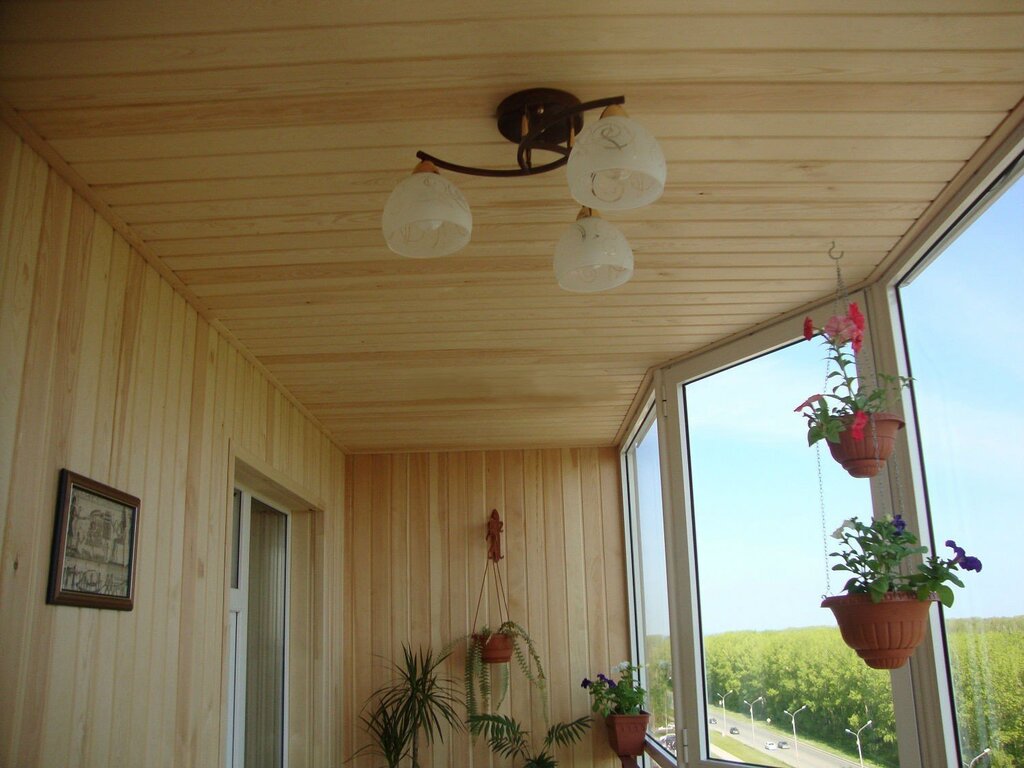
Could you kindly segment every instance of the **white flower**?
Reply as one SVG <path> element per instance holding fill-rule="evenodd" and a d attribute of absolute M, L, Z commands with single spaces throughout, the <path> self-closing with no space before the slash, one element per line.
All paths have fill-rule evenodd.
<path fill-rule="evenodd" d="M 842 523 L 831 535 L 832 538 L 839 540 L 843 540 L 844 536 L 844 529 L 848 528 L 853 529 L 854 527 L 854 521 L 851 519 L 845 519 Z"/>
<path fill-rule="evenodd" d="M 632 666 L 631 662 L 627 661 L 623 661 L 614 667 L 614 671 L 620 674 L 627 672 Z"/>

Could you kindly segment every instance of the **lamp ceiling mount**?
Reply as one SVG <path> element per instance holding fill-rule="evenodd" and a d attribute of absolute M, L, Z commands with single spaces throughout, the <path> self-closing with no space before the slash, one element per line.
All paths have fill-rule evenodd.
<path fill-rule="evenodd" d="M 489 177 L 520 177 L 548 172 L 566 166 L 572 147 L 572 140 L 583 127 L 583 112 L 625 103 L 625 96 L 610 97 L 582 103 L 572 93 L 550 88 L 531 88 L 511 94 L 500 103 L 496 111 L 498 130 L 508 140 L 518 145 L 517 160 L 518 167 L 511 169 L 493 169 L 465 166 L 449 162 L 422 151 L 417 151 L 416 158 L 433 163 L 436 167 L 462 174 Z M 540 150 L 560 155 L 555 160 L 541 164 L 533 164 L 533 150 Z"/>

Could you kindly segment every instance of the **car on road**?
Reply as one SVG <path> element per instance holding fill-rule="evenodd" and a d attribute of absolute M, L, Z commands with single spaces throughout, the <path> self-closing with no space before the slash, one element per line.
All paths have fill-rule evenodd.
<path fill-rule="evenodd" d="M 789 749 L 790 747 L 789 741 L 781 740 L 778 743 L 778 748 L 781 749 Z"/>
<path fill-rule="evenodd" d="M 665 736 L 662 742 L 663 746 L 670 751 L 674 753 L 676 752 L 676 734 L 670 734 Z"/>
<path fill-rule="evenodd" d="M 774 741 L 766 741 L 764 745 L 765 749 L 770 751 L 778 749 L 778 744 Z"/>
<path fill-rule="evenodd" d="M 710 718 L 709 719 L 709 723 L 712 724 L 717 724 L 717 719 L 713 717 L 712 717 Z"/>
<path fill-rule="evenodd" d="M 731 734 L 739 734 L 739 731 L 740 732 L 738 727 L 732 726 L 734 727 L 730 727 L 729 732 Z"/>

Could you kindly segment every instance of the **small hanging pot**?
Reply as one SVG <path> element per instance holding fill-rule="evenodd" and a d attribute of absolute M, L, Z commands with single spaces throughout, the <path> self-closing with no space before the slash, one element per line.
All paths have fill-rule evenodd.
<path fill-rule="evenodd" d="M 840 433 L 838 443 L 827 441 L 832 456 L 852 476 L 858 478 L 868 478 L 876 476 L 883 469 L 885 462 L 893 453 L 896 434 L 904 425 L 904 421 L 896 414 L 885 412 L 868 414 L 868 423 L 864 429 L 863 437 L 858 440 L 853 438 L 850 428 L 854 419 L 853 415 L 843 417 L 844 430 Z"/>
<path fill-rule="evenodd" d="M 499 632 L 495 632 L 486 637 L 480 634 L 473 634 L 473 641 L 481 645 L 481 660 L 485 663 L 492 664 L 509 663 L 513 654 L 513 639 L 510 635 Z"/>
<path fill-rule="evenodd" d="M 832 610 L 845 643 L 857 652 L 869 667 L 876 669 L 895 669 L 903 666 L 924 638 L 929 608 L 936 599 L 919 600 L 915 592 L 887 592 L 880 603 L 872 602 L 870 595 L 862 593 L 826 597 L 820 605 Z"/>
<path fill-rule="evenodd" d="M 650 714 L 643 712 L 639 714 L 611 714 L 606 717 L 606 722 L 609 744 L 617 756 L 637 756 L 643 754 Z"/>

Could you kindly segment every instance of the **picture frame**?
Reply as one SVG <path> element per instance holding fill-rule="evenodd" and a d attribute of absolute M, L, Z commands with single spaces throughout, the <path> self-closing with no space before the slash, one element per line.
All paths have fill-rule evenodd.
<path fill-rule="evenodd" d="M 136 497 L 66 469 L 61 469 L 47 599 L 50 604 L 132 611 L 134 597 L 140 500 Z"/>

